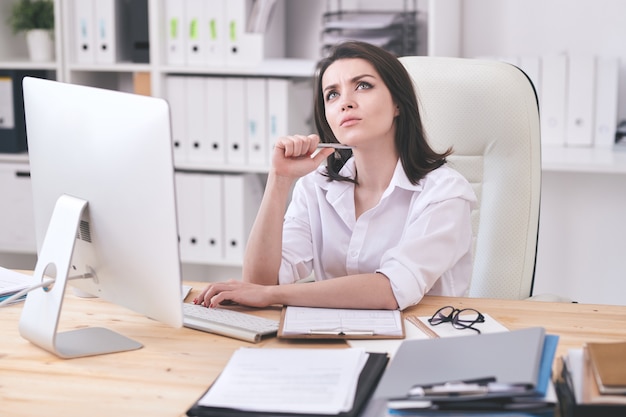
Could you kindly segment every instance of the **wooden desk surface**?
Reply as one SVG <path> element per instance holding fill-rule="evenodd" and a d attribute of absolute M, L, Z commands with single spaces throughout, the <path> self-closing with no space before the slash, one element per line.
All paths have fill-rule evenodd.
<path fill-rule="evenodd" d="M 234 351 L 241 346 L 258 347 L 346 347 L 344 342 L 283 341 L 273 338 L 254 344 L 184 328 L 174 329 L 99 299 L 80 299 L 69 292 L 65 300 L 61 321 L 61 331 L 88 325 L 106 327 L 142 342 L 145 346 L 141 350 L 92 357 L 63 360 L 31 344 L 19 335 L 18 324 L 23 303 L 0 309 L 0 416 L 6 416 L 103 416 L 183 416 L 188 408 L 201 396 L 225 365 Z M 560 335 L 558 350 L 559 355 L 586 342 L 626 340 L 626 307 L 502 300 L 438 297 L 427 297 L 418 305 L 408 311 L 422 316 L 431 315 L 441 306 L 472 307 L 489 314 L 511 330 L 541 325 L 550 333 Z M 279 318 L 280 308 L 257 310 L 240 308 L 267 317 Z M 189 299 L 206 284 L 191 283 L 194 287 Z"/>

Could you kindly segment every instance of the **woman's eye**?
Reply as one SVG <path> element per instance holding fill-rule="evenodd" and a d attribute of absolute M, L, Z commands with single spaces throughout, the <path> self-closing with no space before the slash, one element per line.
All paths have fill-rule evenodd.
<path fill-rule="evenodd" d="M 337 96 L 337 93 L 333 91 L 332 91 L 327 94 L 326 99 L 327 101 L 331 100 Z"/>
<path fill-rule="evenodd" d="M 370 83 L 363 81 L 362 81 L 358 83 L 357 88 L 358 89 L 367 89 L 372 88 L 372 85 Z"/>

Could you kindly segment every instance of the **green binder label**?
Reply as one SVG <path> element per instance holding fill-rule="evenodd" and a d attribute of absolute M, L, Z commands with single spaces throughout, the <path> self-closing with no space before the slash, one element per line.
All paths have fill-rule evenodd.
<path fill-rule="evenodd" d="M 198 38 L 198 20 L 196 19 L 192 19 L 190 25 L 190 39 L 197 40 Z"/>
<path fill-rule="evenodd" d="M 170 19 L 170 38 L 172 39 L 176 39 L 178 36 L 178 20 L 177 18 L 174 18 Z"/>

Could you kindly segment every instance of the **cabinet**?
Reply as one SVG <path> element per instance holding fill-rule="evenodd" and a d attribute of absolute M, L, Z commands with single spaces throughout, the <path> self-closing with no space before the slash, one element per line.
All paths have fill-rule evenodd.
<path fill-rule="evenodd" d="M 287 55 L 287 38 L 284 34 L 288 13 L 294 13 L 296 2 L 278 1 L 272 16 L 273 26 L 281 28 L 279 39 L 272 39 L 272 45 L 283 44 L 278 53 L 254 63 L 244 61 L 218 65 L 199 65 L 195 62 L 173 62 L 168 59 L 167 31 L 170 27 L 168 9 L 169 5 L 194 7 L 219 4 L 230 7 L 239 7 L 242 16 L 252 4 L 251 0 L 218 1 L 204 0 L 54 0 L 55 18 L 55 58 L 53 62 L 33 63 L 28 60 L 24 34 L 13 35 L 6 25 L 0 23 L 0 69 L 30 69 L 45 70 L 49 78 L 71 83 L 150 95 L 167 99 L 170 103 L 175 134 L 180 124 L 174 115 L 183 114 L 180 126 L 193 128 L 203 121 L 199 132 L 193 131 L 194 141 L 176 148 L 176 168 L 178 177 L 194 176 L 204 179 L 219 176 L 227 184 L 239 185 L 244 178 L 250 183 L 261 183 L 268 168 L 269 140 L 263 140 L 264 147 L 255 145 L 248 150 L 242 144 L 236 148 L 243 153 L 260 153 L 258 159 L 210 158 L 200 152 L 211 147 L 202 145 L 194 138 L 205 137 L 207 131 L 214 133 L 218 122 L 224 123 L 224 117 L 206 117 L 212 115 L 210 106 L 198 106 L 198 100 L 211 104 L 218 89 L 223 89 L 222 102 L 230 101 L 231 115 L 251 114 L 260 107 L 253 104 L 246 109 L 247 96 L 260 99 L 259 106 L 270 99 L 266 93 L 282 94 L 285 99 L 280 111 L 298 107 L 288 100 L 303 98 L 289 91 L 289 84 L 296 84 L 296 91 L 312 77 L 317 56 L 305 57 Z M 33 217 L 28 178 L 28 155 L 7 155 L 0 159 L 0 191 L 5 195 L 0 212 L 0 253 L 34 254 L 36 250 L 32 222 Z M 241 264 L 242 230 L 235 230 L 240 234 L 230 239 L 231 247 L 220 256 L 185 255 L 190 270 L 211 265 L 235 277 Z M 168 91 L 168 83 L 173 79 L 181 80 L 187 88 L 182 95 L 182 108 L 175 99 L 177 90 Z M 0 0 L 0 21 L 4 22 L 15 0 Z M 179 195 L 179 201 L 192 201 L 202 190 L 182 187 L 192 198 Z M 290 121 L 274 120 L 273 127 L 296 128 Z M 189 21 L 182 19 L 177 22 L 180 26 L 197 27 L 201 22 L 192 22 L 188 13 Z M 180 245 L 183 250 L 197 240 L 196 233 L 189 233 L 189 242 Z M 298 1 L 298 13 L 311 11 L 311 6 Z M 266 131 L 260 124 L 264 120 L 255 121 L 255 132 Z M 254 204 L 245 196 L 238 197 L 253 208 Z M 225 192 L 227 196 L 237 195 L 237 190 L 230 189 Z M 225 117 L 224 106 L 213 103 Z M 214 217 L 213 222 L 219 226 L 226 222 Z M 144 28 L 143 34 L 133 34 L 131 30 Z M 239 128 L 243 133 L 246 120 L 242 119 Z M 300 125 L 299 131 L 309 132 L 310 128 Z M 248 226 L 250 214 L 246 212 L 247 220 L 240 223 Z M 235 95 L 236 85 L 241 87 L 239 96 Z M 239 52 L 245 50 L 244 45 L 236 45 Z M 205 278 L 201 276 L 186 276 L 187 279 Z M 192 215 L 200 216 L 199 212 L 191 210 Z M 99 39 L 108 30 L 108 37 Z M 238 191 L 246 191 L 245 184 Z M 300 113 L 300 119 L 309 118 Z M 15 266 L 10 262 L 3 264 L 7 266 Z M 192 155 L 191 149 L 200 150 Z M 240 33 L 238 39 L 246 39 Z"/>

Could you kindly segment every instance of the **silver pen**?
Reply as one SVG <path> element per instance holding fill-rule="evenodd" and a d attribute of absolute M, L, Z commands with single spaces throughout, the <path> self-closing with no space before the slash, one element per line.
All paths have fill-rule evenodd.
<path fill-rule="evenodd" d="M 346 145 L 338 143 L 318 143 L 317 148 L 324 148 L 343 149 L 352 149 L 355 147 L 348 145 Z"/>

